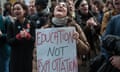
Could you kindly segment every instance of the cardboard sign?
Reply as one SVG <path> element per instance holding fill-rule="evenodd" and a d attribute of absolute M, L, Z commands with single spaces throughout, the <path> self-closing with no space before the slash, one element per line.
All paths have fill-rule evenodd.
<path fill-rule="evenodd" d="M 75 28 L 73 27 L 65 27 L 61 28 L 53 28 L 41 29 L 37 29 L 36 32 L 36 39 L 37 55 L 37 64 L 38 72 L 77 72 L 78 67 L 77 64 L 76 46 L 76 41 L 77 40 L 73 39 L 73 34 L 75 30 Z"/>

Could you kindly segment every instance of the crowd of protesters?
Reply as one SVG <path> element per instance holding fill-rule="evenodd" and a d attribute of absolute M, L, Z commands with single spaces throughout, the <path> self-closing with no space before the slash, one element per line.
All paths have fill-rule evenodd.
<path fill-rule="evenodd" d="M 51 0 L 51 4 L 52 5 L 48 6 L 48 0 L 30 0 L 29 4 L 27 5 L 23 2 L 18 2 L 18 1 L 13 4 L 12 5 L 9 1 L 4 4 L 4 8 L 3 10 L 0 6 L 0 72 L 37 72 L 37 67 L 35 39 L 35 29 L 53 28 L 66 27 L 75 27 L 75 34 L 74 32 L 73 37 L 76 41 L 78 66 L 78 72 L 119 72 L 120 70 L 120 57 L 119 55 L 115 55 L 109 56 L 107 49 L 104 47 L 103 40 L 108 35 L 114 35 L 120 37 L 120 23 L 119 21 L 120 17 L 119 12 L 120 14 L 120 0 L 106 0 L 105 2 L 101 0 Z M 110 62 L 111 66 L 110 69 L 113 69 L 108 71 L 101 67 L 102 63 L 103 60 L 96 58 L 101 56 L 104 58 L 104 62 Z M 84 70 L 81 68 L 85 66 Z M 96 63 L 97 64 L 92 64 L 92 63 Z M 104 70 L 105 71 L 101 71 L 99 70 Z M 96 59 L 97 61 L 93 60 Z"/>

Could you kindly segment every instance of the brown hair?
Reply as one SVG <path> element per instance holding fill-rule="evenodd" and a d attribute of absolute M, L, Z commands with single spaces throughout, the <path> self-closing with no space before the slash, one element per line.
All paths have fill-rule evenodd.
<path fill-rule="evenodd" d="M 70 13 L 68 5 L 69 4 L 64 1 L 60 1 L 60 2 L 56 4 L 51 12 L 50 17 L 50 18 L 54 16 L 54 10 L 57 5 L 61 2 L 65 2 L 67 6 L 67 16 L 71 16 Z"/>
<path fill-rule="evenodd" d="M 104 5 L 103 1 L 99 0 L 96 0 L 92 3 L 97 6 L 100 11 L 103 10 L 104 6 Z"/>
<path fill-rule="evenodd" d="M 23 10 L 25 10 L 25 14 L 24 15 L 25 17 L 28 15 L 28 8 L 27 5 L 24 4 L 24 3 L 21 2 L 16 2 L 13 4 L 13 9 L 15 5 L 18 4 L 23 8 Z M 14 10 L 14 9 L 13 10 Z"/>
<path fill-rule="evenodd" d="M 107 8 L 110 3 L 113 7 L 114 9 L 113 0 L 106 0 L 105 6 L 106 6 Z"/>

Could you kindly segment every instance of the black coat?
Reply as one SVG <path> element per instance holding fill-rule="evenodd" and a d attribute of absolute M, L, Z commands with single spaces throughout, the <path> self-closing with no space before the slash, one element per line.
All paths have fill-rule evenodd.
<path fill-rule="evenodd" d="M 87 20 L 88 20 L 92 17 L 96 17 L 92 15 L 94 14 L 90 11 L 89 11 L 88 15 L 83 15 L 80 11 L 76 11 L 76 18 L 75 19 L 77 23 L 81 26 L 86 36 L 92 50 L 93 49 L 94 51 L 95 48 L 99 48 L 99 36 L 98 38 L 100 26 L 99 25 L 97 26 L 92 27 L 94 28 L 87 27 L 86 24 Z M 96 22 L 97 22 L 97 21 L 96 20 Z M 96 45 L 95 46 L 95 44 L 96 44 Z"/>
<path fill-rule="evenodd" d="M 33 22 L 34 22 L 36 28 L 40 28 L 46 24 L 47 24 L 49 17 L 50 14 L 49 13 L 47 14 L 41 13 L 37 13 L 33 15 L 28 18 Z"/>
<path fill-rule="evenodd" d="M 9 24 L 7 32 L 8 37 L 7 35 L 8 42 L 11 46 L 12 49 L 11 52 L 10 69 L 10 72 L 32 72 L 32 55 L 34 46 L 35 36 L 35 30 L 33 24 L 26 19 L 22 25 L 18 20 L 15 20 L 15 22 L 10 24 Z M 20 39 L 20 40 L 16 38 L 16 35 L 23 29 L 21 28 L 25 28 L 26 30 L 28 22 L 30 26 L 29 30 L 29 34 L 30 33 L 32 37 L 30 39 L 26 39 L 24 38 Z"/>

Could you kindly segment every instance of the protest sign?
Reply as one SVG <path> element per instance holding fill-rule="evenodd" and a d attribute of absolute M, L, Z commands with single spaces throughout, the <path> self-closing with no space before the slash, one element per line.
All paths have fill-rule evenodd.
<path fill-rule="evenodd" d="M 61 28 L 54 28 L 40 29 L 36 29 L 36 39 L 37 55 L 37 64 L 38 72 L 77 72 L 77 62 L 76 47 L 76 41 L 77 40 L 73 39 L 73 34 L 75 30 L 75 28 L 73 27 L 65 27 Z"/>

